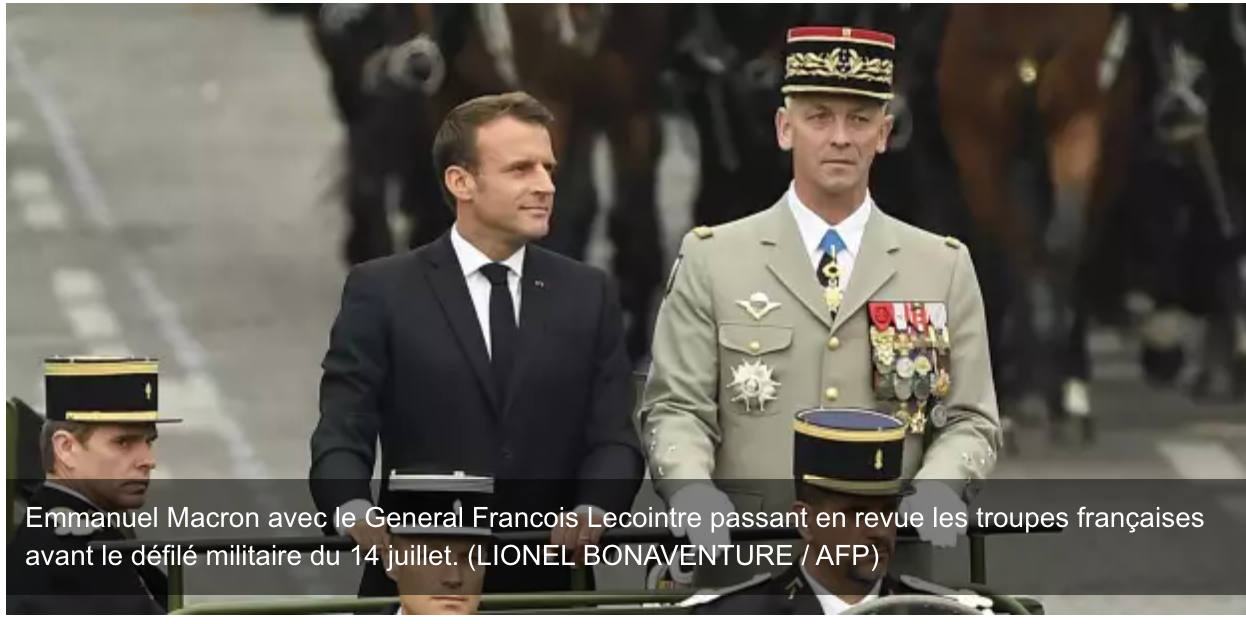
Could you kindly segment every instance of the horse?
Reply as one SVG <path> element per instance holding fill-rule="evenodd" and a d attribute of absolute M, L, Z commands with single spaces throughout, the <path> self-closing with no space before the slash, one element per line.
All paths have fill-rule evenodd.
<path fill-rule="evenodd" d="M 1145 246 L 1174 248 L 1170 259 L 1145 265 L 1150 282 L 1144 285 L 1152 311 L 1142 321 L 1143 363 L 1151 381 L 1172 385 L 1184 367 L 1182 320 L 1188 312 L 1208 322 L 1191 389 L 1196 399 L 1246 399 L 1246 194 L 1242 176 L 1246 175 L 1246 130 L 1237 113 L 1246 105 L 1246 13 L 1240 5 L 1158 5 L 1137 9 L 1155 86 L 1149 107 L 1154 125 L 1152 175 L 1139 176 L 1137 204 L 1150 212 L 1145 221 L 1154 225 L 1140 233 Z"/>
<path fill-rule="evenodd" d="M 1082 440 L 1094 441 L 1094 427 L 1088 413 L 1069 409 L 1067 373 L 1084 328 L 1078 326 L 1078 285 L 1087 245 L 1102 206 L 1103 143 L 1115 102 L 1112 89 L 1101 89 L 1100 62 L 1111 40 L 1115 16 L 1110 5 L 954 5 L 949 8 L 936 67 L 941 127 L 958 173 L 982 273 L 998 388 L 1002 412 L 1024 411 L 1034 402 L 1048 410 L 1058 440 L 1068 416 L 1079 416 Z"/>

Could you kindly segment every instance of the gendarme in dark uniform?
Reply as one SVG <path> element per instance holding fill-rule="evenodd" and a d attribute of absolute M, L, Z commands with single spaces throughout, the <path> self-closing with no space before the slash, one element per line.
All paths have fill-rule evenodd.
<path fill-rule="evenodd" d="M 793 511 L 804 509 L 809 520 L 804 545 L 795 551 L 796 563 L 777 575 L 760 575 L 741 585 L 699 593 L 681 603 L 695 614 L 722 615 L 836 615 L 852 607 L 882 597 L 911 594 L 941 595 L 985 612 L 993 606 L 990 599 L 965 590 L 955 590 L 909 576 L 894 577 L 886 571 L 890 558 L 877 563 L 881 572 L 872 571 L 872 560 L 855 569 L 843 558 L 836 567 L 818 559 L 823 547 L 833 554 L 835 545 L 868 544 L 894 556 L 895 533 L 894 522 L 890 528 L 847 528 L 830 531 L 815 528 L 817 513 L 843 510 L 850 517 L 852 508 L 894 514 L 901 498 L 912 488 L 902 474 L 906 423 L 885 414 L 857 409 L 813 409 L 800 413 L 795 420 L 794 462 L 792 468 L 798 496 Z M 833 585 L 845 594 L 856 593 L 843 598 L 825 585 Z M 808 548 L 803 566 L 800 561 L 803 548 Z M 847 538 L 836 543 L 837 536 Z"/>
<path fill-rule="evenodd" d="M 133 566 L 126 555 L 120 565 L 105 565 L 97 552 L 93 554 L 92 565 L 63 565 L 54 560 L 31 566 L 31 558 L 53 557 L 61 551 L 81 558 L 93 542 L 128 539 L 121 527 L 89 522 L 91 514 L 127 511 L 141 507 L 146 497 L 145 484 L 155 463 L 149 445 L 155 434 L 155 423 L 180 422 L 180 419 L 160 419 L 158 411 L 158 361 L 145 358 L 80 357 L 76 358 L 49 358 L 45 363 L 47 418 L 41 438 L 43 448 L 51 448 L 67 434 L 75 437 L 72 451 L 80 460 L 76 469 L 65 469 L 50 457 L 43 458 L 47 479 L 34 491 L 8 549 L 7 576 L 7 612 L 11 614 L 163 614 L 167 612 L 168 579 L 155 565 Z"/>

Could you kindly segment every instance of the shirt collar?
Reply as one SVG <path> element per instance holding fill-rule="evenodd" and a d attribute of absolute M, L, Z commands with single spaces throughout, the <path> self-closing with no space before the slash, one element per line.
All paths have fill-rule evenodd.
<path fill-rule="evenodd" d="M 837 615 L 855 605 L 851 605 L 826 589 L 807 572 L 802 565 L 801 572 L 810 585 L 823 610 L 826 615 Z M 879 596 L 881 585 L 880 579 L 871 590 L 858 604 L 862 604 Z"/>
<path fill-rule="evenodd" d="M 451 242 L 465 277 L 469 277 L 480 270 L 480 268 L 494 262 L 487 256 L 463 237 L 456 224 L 451 230 Z M 522 277 L 526 246 L 520 248 L 517 252 L 503 262 L 506 266 L 518 276 Z"/>
<path fill-rule="evenodd" d="M 814 257 L 821 254 L 819 247 L 822 239 L 831 225 L 804 203 L 796 194 L 794 182 L 788 188 L 787 199 L 797 223 L 805 249 Z M 848 253 L 855 257 L 859 252 L 866 225 L 872 213 L 873 199 L 868 191 L 862 204 L 845 219 L 834 227 L 846 245 Z"/>

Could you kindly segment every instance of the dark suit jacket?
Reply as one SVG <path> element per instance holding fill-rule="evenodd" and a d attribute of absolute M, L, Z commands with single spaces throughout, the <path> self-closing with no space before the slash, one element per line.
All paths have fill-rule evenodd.
<path fill-rule="evenodd" d="M 118 528 L 102 528 L 84 535 L 59 534 L 46 517 L 42 527 L 19 526 L 9 546 L 7 574 L 9 614 L 118 615 L 163 614 L 167 612 L 168 580 L 160 569 L 150 565 L 134 566 L 126 555 L 120 565 L 103 565 L 99 553 L 93 553 L 92 565 L 71 566 L 49 565 L 26 565 L 29 552 L 52 553 L 59 551 L 80 552 L 89 548 L 92 542 L 127 539 Z M 42 508 L 42 514 L 58 508 L 66 508 L 72 512 L 91 512 L 99 510 L 82 499 L 44 484 L 32 496 L 27 506 Z"/>
<path fill-rule="evenodd" d="M 624 348 L 622 315 L 612 283 L 604 272 L 531 245 L 527 249 L 521 287 L 519 339 L 510 388 L 502 397 L 493 388 L 489 357 L 468 289 L 448 233 L 426 247 L 358 265 L 349 273 L 323 365 L 320 420 L 311 439 L 311 492 L 318 508 L 328 514 L 352 499 L 369 499 L 375 440 L 380 439 L 382 478 L 379 506 L 385 507 L 389 472 L 422 464 L 444 465 L 493 475 L 497 481 L 492 510 L 550 512 L 591 504 L 611 512 L 629 511 L 645 472 L 632 417 L 633 399 L 630 365 Z M 490 568 L 485 591 L 543 591 L 569 588 L 570 570 L 544 566 L 526 570 Z M 360 590 L 362 595 L 394 595 L 395 588 L 379 567 L 369 567 Z"/>

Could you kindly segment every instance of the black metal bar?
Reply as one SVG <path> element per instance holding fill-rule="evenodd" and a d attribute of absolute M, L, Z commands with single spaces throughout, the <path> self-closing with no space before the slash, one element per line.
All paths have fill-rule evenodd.
<path fill-rule="evenodd" d="M 355 547 L 355 542 L 348 536 L 308 536 L 304 537 L 271 537 L 215 538 L 180 540 L 129 540 L 92 543 L 92 547 L 124 551 L 171 547 L 180 547 L 183 551 L 204 552 L 227 550 L 237 546 L 266 550 L 310 552 L 323 548 L 328 551 L 349 551 Z M 688 543 L 686 538 L 676 538 L 665 528 L 624 528 L 605 531 L 600 544 L 643 544 L 678 545 Z M 796 528 L 779 528 L 741 529 L 731 531 L 732 542 L 740 543 L 776 540 L 800 540 Z M 543 530 L 498 532 L 493 535 L 497 541 L 508 544 L 533 545 L 549 543 L 550 532 Z M 969 527 L 966 532 L 970 538 L 997 535 L 1012 535 L 1028 533 L 1061 533 L 1061 528 L 987 527 Z M 917 531 L 912 529 L 898 529 L 900 539 L 916 539 Z"/>

